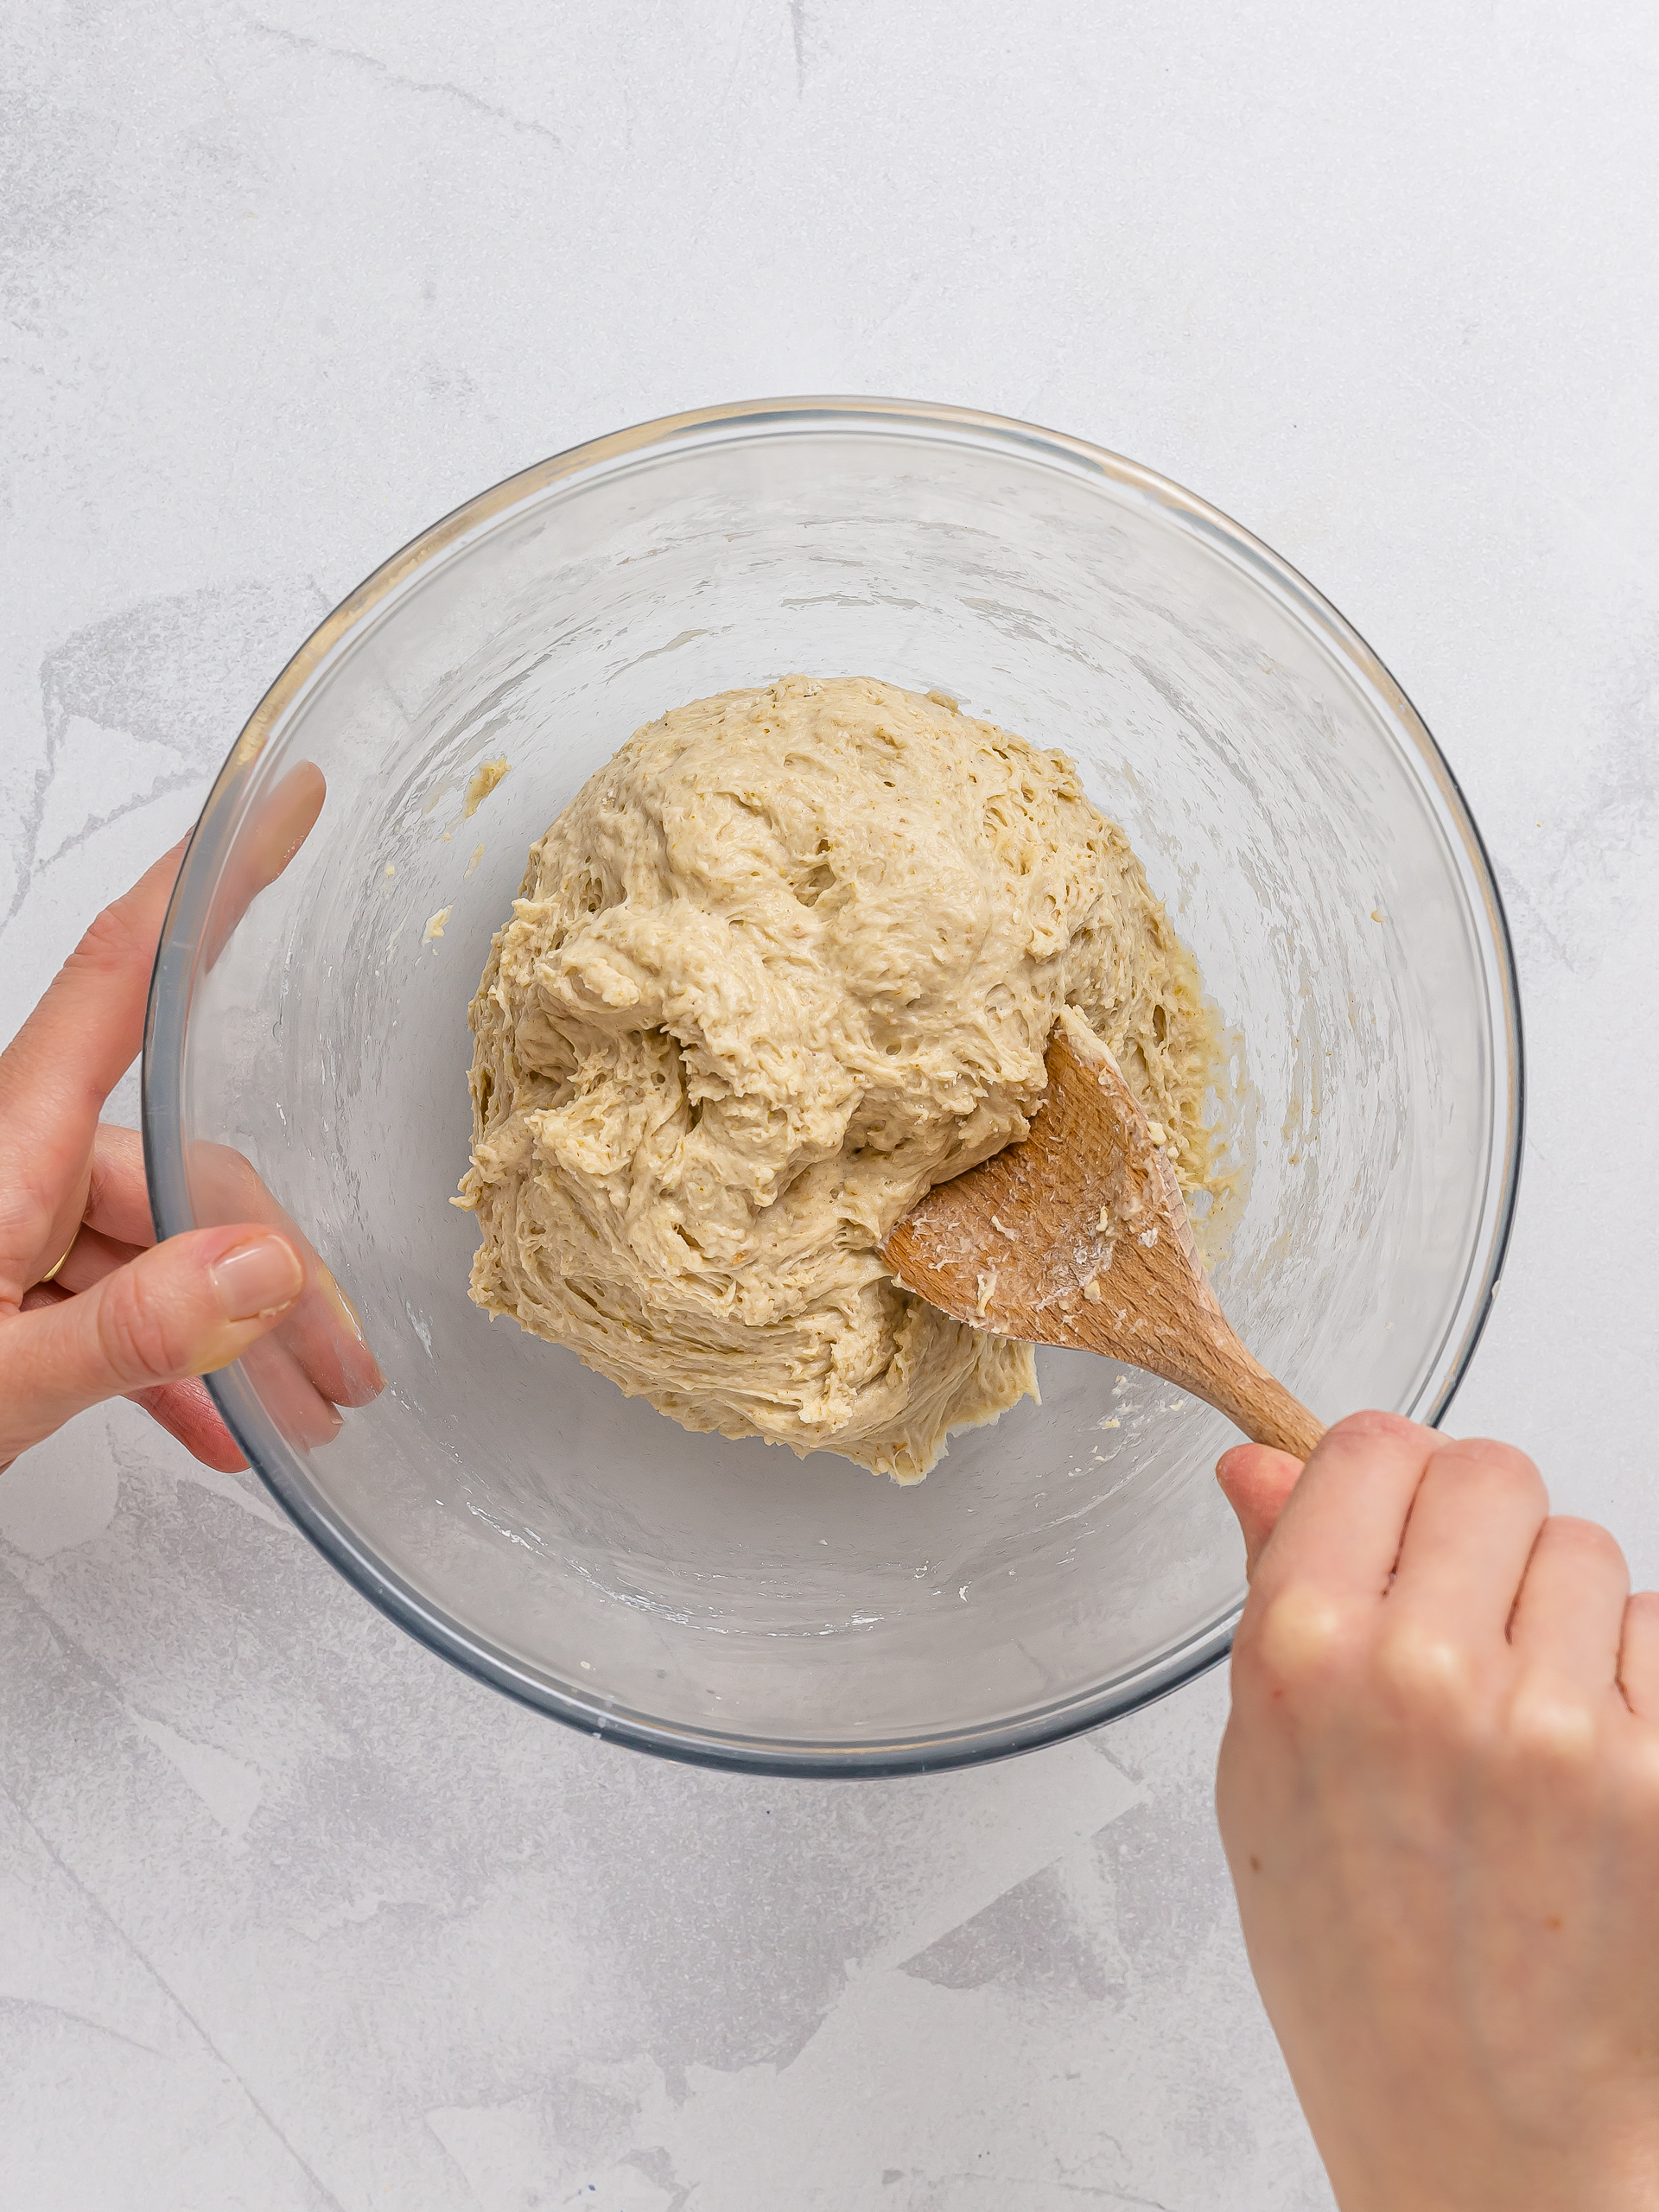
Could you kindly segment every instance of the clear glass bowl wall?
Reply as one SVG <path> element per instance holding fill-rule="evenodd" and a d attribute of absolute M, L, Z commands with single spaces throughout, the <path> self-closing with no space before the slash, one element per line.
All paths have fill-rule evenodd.
<path fill-rule="evenodd" d="M 1135 466 L 1048 434 L 944 409 L 814 401 L 678 417 L 562 457 L 475 500 L 372 577 L 300 653 L 252 721 L 209 799 L 175 896 L 152 996 L 144 1104 L 154 1198 L 165 1232 L 223 1217 L 211 1147 L 239 1149 L 311 1236 L 358 1307 L 389 1386 L 325 1447 L 305 1448 L 261 1351 L 213 1382 L 221 1407 L 275 1495 L 365 1592 L 447 1656 L 563 1718 L 642 1745 L 723 1763 L 807 1772 L 918 1769 L 1020 1749 L 1145 1702 L 1221 1655 L 1243 1595 L 1242 1550 L 1211 1471 L 1230 1433 L 1218 1415 L 1145 1376 L 1079 1354 L 1039 1353 L 1043 1402 L 959 1438 L 925 1484 L 902 1489 L 841 1460 L 691 1435 L 467 1298 L 474 1221 L 448 1204 L 468 1157 L 467 1007 L 534 838 L 633 729 L 677 702 L 792 671 L 867 674 L 957 696 L 969 710 L 1075 757 L 1094 801 L 1123 825 L 1196 957 L 1236 1049 L 1230 1100 L 1242 1186 L 1220 1232 L 1216 1286 L 1245 1341 L 1325 1419 L 1362 1404 L 1433 1417 L 1452 1392 L 1483 1319 L 1508 1226 L 1519 1123 L 1519 1033 L 1503 919 L 1472 825 L 1422 725 L 1361 640 L 1288 569 L 1210 508 Z M 212 958 L 214 910 L 257 830 L 261 799 L 301 760 L 321 766 L 328 797 L 310 838 Z M 471 820 L 457 820 L 470 772 L 504 753 L 512 772 Z"/>

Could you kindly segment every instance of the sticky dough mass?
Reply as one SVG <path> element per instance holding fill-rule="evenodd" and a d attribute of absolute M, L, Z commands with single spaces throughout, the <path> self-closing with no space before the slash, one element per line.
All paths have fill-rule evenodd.
<path fill-rule="evenodd" d="M 1072 1006 L 1116 1053 L 1192 1195 L 1211 1174 L 1202 1107 L 1215 1070 L 1214 1032 L 1194 969 L 1122 832 L 1088 802 L 1070 760 L 928 697 L 871 680 L 791 678 L 686 704 L 635 734 L 533 846 L 512 919 L 497 933 L 472 1011 L 474 1141 L 460 1202 L 476 1209 L 481 1236 L 470 1283 L 475 1302 L 557 1344 L 690 1429 L 834 1452 L 906 1482 L 927 1472 L 952 1429 L 990 1420 L 1036 1389 L 1033 1350 L 958 1324 L 896 1286 L 874 1248 L 924 1192 L 1023 1135 L 1045 1086 L 1044 1049 L 1060 1007 Z"/>

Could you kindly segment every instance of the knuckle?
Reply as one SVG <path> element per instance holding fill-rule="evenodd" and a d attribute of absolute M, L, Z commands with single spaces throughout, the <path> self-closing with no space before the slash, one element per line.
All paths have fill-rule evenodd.
<path fill-rule="evenodd" d="M 1449 1440 L 1437 1448 L 1433 1458 L 1437 1469 L 1456 1478 L 1498 1486 L 1505 1491 L 1523 1497 L 1545 1497 L 1543 1480 L 1535 1463 L 1517 1448 L 1497 1440 L 1475 1438 Z"/>
<path fill-rule="evenodd" d="M 38 1251 L 49 1239 L 54 1208 L 47 1192 L 24 1179 L 0 1190 L 0 1252 L 22 1257 Z"/>
<path fill-rule="evenodd" d="M 1522 1675 L 1510 1699 L 1506 1732 L 1512 1754 L 1531 1768 L 1548 1767 L 1559 1777 L 1587 1771 L 1599 1760 L 1602 1731 L 1600 1713 L 1573 1685 L 1543 1671 L 1532 1670 Z"/>
<path fill-rule="evenodd" d="M 1472 1729 L 1478 1719 L 1480 1702 L 1479 1671 L 1473 1655 L 1457 1637 L 1426 1622 L 1408 1618 L 1388 1624 L 1377 1639 L 1374 1662 L 1379 1683 L 1400 1706 L 1423 1719 L 1462 1732 Z"/>
<path fill-rule="evenodd" d="M 133 937 L 120 900 L 101 911 L 85 931 L 67 963 L 71 968 L 90 969 L 102 974 L 130 965 L 133 952 Z"/>
<path fill-rule="evenodd" d="M 186 1372 L 190 1363 L 185 1332 L 169 1302 L 143 1267 L 134 1264 L 108 1277 L 96 1311 L 100 1353 L 113 1373 L 124 1382 L 170 1380 Z"/>
<path fill-rule="evenodd" d="M 1401 1414 L 1379 1409 L 1365 1409 L 1348 1414 L 1334 1423 L 1326 1433 L 1328 1437 L 1368 1440 L 1391 1439 L 1411 1440 L 1426 1433 L 1419 1426 Z"/>
<path fill-rule="evenodd" d="M 1644 1834 L 1649 1837 L 1659 1825 L 1659 1730 L 1637 1726 L 1625 1735 L 1623 1756 L 1618 1762 L 1618 1777 L 1623 1802 Z"/>
<path fill-rule="evenodd" d="M 1326 1592 L 1304 1585 L 1293 1585 L 1275 1593 L 1262 1608 L 1248 1637 L 1241 1642 L 1241 1657 L 1259 1687 L 1271 1696 L 1301 1696 L 1345 1675 L 1355 1647 L 1355 1630 L 1349 1609 Z"/>
<path fill-rule="evenodd" d="M 1543 1531 L 1545 1540 L 1569 1552 L 1584 1563 L 1599 1563 L 1622 1569 L 1625 1562 L 1622 1548 L 1608 1530 L 1599 1523 L 1576 1516 L 1551 1516 Z"/>

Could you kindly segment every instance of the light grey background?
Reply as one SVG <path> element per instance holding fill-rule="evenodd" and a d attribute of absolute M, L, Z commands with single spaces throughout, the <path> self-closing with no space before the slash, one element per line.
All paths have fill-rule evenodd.
<path fill-rule="evenodd" d="M 315 620 L 401 540 L 483 485 L 571 442 L 685 405 L 768 392 L 852 391 L 944 398 L 1037 419 L 1132 454 L 1211 498 L 1304 569 L 1381 651 L 1443 742 L 1491 842 L 1516 931 L 1530 1035 L 1531 1128 L 1519 1227 L 1496 1318 L 1449 1427 L 1504 1432 L 1535 1450 L 1560 1502 L 1610 1520 L 1644 1579 L 1659 1580 L 1659 1510 L 1651 1483 L 1659 1206 L 1649 1164 L 1659 913 L 1659 264 L 1652 251 L 1659 22 L 1647 5 L 1096 4 L 989 0 L 590 0 L 65 3 L 8 10 L 0 79 L 4 528 L 0 625 L 0 1034 L 10 1033 L 92 910 L 184 828 L 248 708 Z M 0 1478 L 0 2115 L 8 2206 L 145 2212 L 594 2206 L 597 2212 L 1071 2212 L 1071 2207 L 1304 2208 L 1329 2199 L 1249 1984 L 1208 1810 L 1220 1681 L 1096 1738 L 979 1774 L 835 1789 L 683 1772 L 581 1741 L 465 1682 L 385 1624 L 292 1534 L 251 1480 L 207 1474 L 124 1406 L 91 1414 Z"/>

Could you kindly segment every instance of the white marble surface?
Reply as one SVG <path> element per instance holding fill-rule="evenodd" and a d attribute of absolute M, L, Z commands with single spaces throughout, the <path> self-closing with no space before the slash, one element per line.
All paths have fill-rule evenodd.
<path fill-rule="evenodd" d="M 1511 903 L 1529 1019 L 1532 1121 L 1519 1229 L 1496 1319 L 1449 1425 L 1528 1441 L 1562 1501 L 1611 1520 L 1646 1579 L 1659 1579 L 1656 1198 L 1643 1162 L 1659 995 L 1659 267 L 1652 251 L 1659 21 L 1648 5 L 1083 4 L 1083 0 L 42 0 L 0 29 L 0 277 L 6 426 L 0 674 L 0 1033 L 11 1029 L 92 909 L 184 827 L 248 707 L 315 620 L 389 550 L 476 488 L 571 441 L 687 404 L 770 391 L 887 391 L 974 403 L 1092 436 L 1193 485 L 1281 549 L 1349 613 L 1412 692 L 1465 782 Z M 1329 2202 L 1247 1975 L 1207 1804 L 1224 1688 L 1215 1679 L 1102 1736 L 978 1774 L 830 1789 L 685 1772 L 573 1738 L 428 1658 L 340 1583 L 246 1479 L 206 1475 L 125 1406 L 89 1415 L 0 1479 L 0 2141 L 17 2212 L 593 2206 L 601 2212 L 1063 2212 L 1088 2204 L 1236 2212 Z"/>

